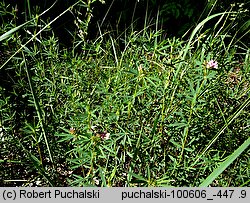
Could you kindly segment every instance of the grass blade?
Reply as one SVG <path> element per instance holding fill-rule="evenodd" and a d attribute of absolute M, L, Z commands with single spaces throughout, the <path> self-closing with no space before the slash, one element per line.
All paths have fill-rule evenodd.
<path fill-rule="evenodd" d="M 244 108 L 245 109 L 250 102 L 250 96 L 237 110 L 228 120 L 224 125 L 213 138 L 208 144 L 206 147 L 199 156 L 196 160 L 193 165 L 195 165 L 197 162 L 201 157 L 210 147 L 218 138 L 224 131 L 234 119 L 236 119 L 241 112 L 242 112 Z"/>
<path fill-rule="evenodd" d="M 226 169 L 235 159 L 239 157 L 242 152 L 247 149 L 247 148 L 250 144 L 250 136 L 242 145 L 229 156 L 228 157 L 225 161 L 221 163 L 221 165 L 210 174 L 199 186 L 202 187 L 206 187 L 210 184 Z"/>
<path fill-rule="evenodd" d="M 29 22 L 26 22 L 8 31 L 2 35 L 0 37 L 0 41 L 4 40 L 8 38 L 14 33 L 18 30 L 20 29 L 30 22 L 32 21 L 27 21 Z"/>
<path fill-rule="evenodd" d="M 51 6 L 39 15 L 32 19 L 12 29 L 8 31 L 2 35 L 0 37 L 0 41 L 1 41 L 8 38 L 14 33 L 18 30 L 25 26 L 27 24 L 31 22 L 37 18 L 40 17 L 52 8 L 57 2 L 57 0 L 51 5 L 53 6 Z"/>
<path fill-rule="evenodd" d="M 43 31 L 47 28 L 55 21 L 68 11 L 74 6 L 78 3 L 78 2 L 76 3 L 67 9 L 62 13 L 59 15 L 49 23 L 45 26 L 31 38 L 23 45 L 11 56 L 9 57 L 7 61 L 5 61 L 0 67 L 0 71 L 8 62 L 28 44 L 33 40 Z M 22 25 L 24 24 L 20 25 L 21 27 L 17 26 L 19 27 L 13 28 L 14 30 L 13 32 L 13 29 L 11 33 L 11 30 L 6 33 L 10 32 L 7 36 L 7 37 L 5 36 L 2 38 L 4 39 L 11 35 L 10 34 L 16 31 L 25 25 Z M 44 13 L 45 13 L 51 9 L 56 3 L 58 1 L 55 1 L 52 5 L 51 7 L 50 7 L 42 13 L 35 18 L 41 17 Z M 27 23 L 33 20 L 35 19 L 33 19 L 27 22 Z"/>

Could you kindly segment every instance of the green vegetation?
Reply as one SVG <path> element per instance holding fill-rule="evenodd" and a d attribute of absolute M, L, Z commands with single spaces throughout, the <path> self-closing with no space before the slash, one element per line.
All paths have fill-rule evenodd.
<path fill-rule="evenodd" d="M 17 26 L 16 9 L 0 2 L 0 11 L 3 24 L 0 29 L 1 50 L 0 67 L 0 174 L 1 186 L 158 186 L 249 186 L 250 168 L 249 148 L 250 140 L 250 53 L 249 44 L 243 40 L 249 33 L 249 20 L 239 25 L 238 17 L 245 12 L 233 10 L 212 14 L 212 5 L 207 16 L 196 25 L 185 38 L 168 37 L 158 26 L 158 19 L 152 24 L 145 24 L 144 29 L 138 31 L 132 26 L 117 36 L 114 31 L 104 30 L 93 40 L 87 40 L 88 26 L 91 20 L 93 1 L 78 1 L 53 20 L 44 21 L 39 18 L 51 10 L 49 9 L 40 15 L 27 10 L 27 23 Z M 51 27 L 54 21 L 70 10 L 72 12 L 85 5 L 87 9 L 86 15 L 76 19 L 76 32 L 72 34 L 74 44 L 70 48 L 61 47 Z"/>

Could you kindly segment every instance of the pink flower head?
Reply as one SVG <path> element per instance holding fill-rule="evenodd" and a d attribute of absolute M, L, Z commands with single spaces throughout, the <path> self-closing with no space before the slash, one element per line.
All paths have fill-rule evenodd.
<path fill-rule="evenodd" d="M 110 138 L 110 133 L 104 132 L 102 133 L 100 133 L 100 137 L 104 140 L 104 139 L 107 140 Z"/>
<path fill-rule="evenodd" d="M 218 69 L 218 62 L 213 60 L 209 60 L 211 61 L 207 62 L 206 66 L 208 67 L 206 68 Z"/>

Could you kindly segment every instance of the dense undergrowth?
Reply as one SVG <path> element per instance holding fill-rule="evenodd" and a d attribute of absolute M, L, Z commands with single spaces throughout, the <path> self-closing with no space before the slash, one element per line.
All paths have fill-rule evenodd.
<path fill-rule="evenodd" d="M 18 31 L 2 41 L 1 48 L 1 64 L 0 109 L 0 131 L 1 145 L 0 166 L 1 186 L 166 186 L 198 186 L 247 140 L 247 145 L 242 154 L 238 153 L 236 160 L 212 181 L 211 186 L 249 186 L 250 167 L 249 152 L 250 116 L 249 112 L 250 69 L 249 46 L 230 33 L 230 28 L 236 20 L 224 26 L 231 13 L 220 13 L 207 18 L 198 25 L 187 40 L 176 38 L 167 38 L 163 31 L 150 25 L 139 31 L 127 30 L 118 37 L 110 32 L 105 32 L 93 41 L 85 42 L 78 38 L 73 47 L 68 49 L 60 47 L 57 39 L 49 27 L 37 35 L 41 27 L 45 27 L 48 23 L 38 21 L 33 23 L 34 34 L 27 29 L 23 27 L 26 37 L 21 38 Z M 16 27 L 14 13 L 10 22 L 1 27 L 1 33 L 5 33 L 14 27 Z M 201 29 L 210 18 L 219 20 L 210 31 Z M 18 49 L 33 36 L 33 40 L 16 53 Z M 244 27 L 245 33 L 249 35 L 248 27 Z M 10 62 L 5 63 L 11 56 Z"/>

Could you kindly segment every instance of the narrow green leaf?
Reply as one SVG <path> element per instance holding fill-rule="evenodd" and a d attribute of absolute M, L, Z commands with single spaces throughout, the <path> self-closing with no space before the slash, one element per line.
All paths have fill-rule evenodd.
<path fill-rule="evenodd" d="M 56 136 L 61 137 L 61 139 L 57 141 L 60 142 L 69 141 L 70 140 L 74 138 L 75 137 L 71 134 L 61 133 L 63 134 L 56 134 Z"/>
<path fill-rule="evenodd" d="M 198 157 L 194 163 L 193 165 L 195 165 L 197 162 L 201 157 L 211 146 L 218 138 L 224 131 L 232 122 L 232 121 L 236 119 L 241 112 L 247 107 L 250 102 L 250 96 L 249 98 L 245 100 L 245 101 L 236 111 L 233 115 L 229 117 L 224 125 L 212 139 L 204 149 L 198 156 Z"/>
<path fill-rule="evenodd" d="M 184 61 L 188 52 L 190 51 L 191 43 L 192 43 L 195 36 L 198 32 L 198 31 L 202 29 L 202 28 L 205 24 L 206 23 L 212 19 L 216 17 L 230 13 L 234 13 L 232 12 L 225 12 L 221 13 L 217 13 L 210 16 L 209 16 L 199 23 L 192 32 L 187 44 L 184 50 L 184 52 L 182 56 L 182 60 Z M 183 64 L 184 63 L 179 63 L 179 65 L 174 77 L 174 80 L 178 78 L 177 77 L 180 71 Z"/>
<path fill-rule="evenodd" d="M 20 29 L 30 22 L 32 21 L 28 21 L 24 23 L 14 28 L 13 28 L 2 35 L 0 37 L 0 41 L 4 40 L 8 38 L 14 33 L 18 30 Z"/>
<path fill-rule="evenodd" d="M 250 136 L 242 145 L 229 156 L 228 157 L 225 161 L 221 163 L 221 165 L 210 174 L 200 185 L 200 187 L 206 187 L 210 184 L 226 169 L 235 159 L 239 157 L 242 152 L 247 149 L 247 148 L 250 144 Z"/>
<path fill-rule="evenodd" d="M 113 169 L 109 178 L 109 182 L 111 182 L 114 177 L 115 177 L 117 169 L 117 167 L 116 165 Z"/>
<path fill-rule="evenodd" d="M 103 171 L 101 167 L 99 165 L 99 172 L 102 182 L 102 187 L 106 187 L 107 185 L 105 176 Z"/>
<path fill-rule="evenodd" d="M 210 16 L 209 16 L 206 18 L 196 26 L 191 35 L 187 45 L 185 48 L 184 53 L 182 59 L 184 60 L 186 56 L 187 52 L 188 54 L 189 49 L 194 37 L 196 34 L 204 25 L 206 23 L 212 19 L 216 17 L 230 13 L 234 13 L 232 12 L 222 12 L 224 13 L 220 13 L 214 14 Z"/>
<path fill-rule="evenodd" d="M 128 172 L 128 174 L 134 177 L 139 180 L 144 181 L 142 182 L 147 182 L 147 180 L 141 176 L 131 172 Z"/>

